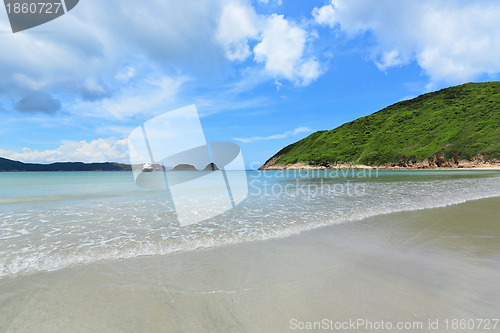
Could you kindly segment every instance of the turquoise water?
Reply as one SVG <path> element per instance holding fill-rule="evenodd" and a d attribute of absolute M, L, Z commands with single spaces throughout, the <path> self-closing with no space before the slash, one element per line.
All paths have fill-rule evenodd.
<path fill-rule="evenodd" d="M 500 172 L 496 171 L 421 171 L 337 171 L 250 171 L 246 172 L 249 188 L 248 197 L 237 207 L 211 219 L 184 227 L 179 225 L 171 198 L 166 191 L 144 189 L 135 185 L 132 172 L 84 172 L 0 173 L 0 277 L 62 268 L 74 265 L 121 258 L 163 254 L 287 236 L 320 226 L 345 222 L 386 213 L 443 206 L 481 198 L 500 196 Z M 178 172 L 179 178 L 186 177 L 185 172 Z M 198 209 L 195 205 L 192 209 L 196 215 Z"/>

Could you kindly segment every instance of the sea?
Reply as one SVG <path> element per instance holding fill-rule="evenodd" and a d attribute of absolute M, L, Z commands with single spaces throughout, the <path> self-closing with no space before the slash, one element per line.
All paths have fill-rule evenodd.
<path fill-rule="evenodd" d="M 26 172 L 0 173 L 0 279 L 39 272 L 58 270 L 68 267 L 120 259 L 160 255 L 285 237 L 323 226 L 350 222 L 382 214 L 452 205 L 472 200 L 500 196 L 500 171 L 488 170 L 414 170 L 388 171 L 364 170 L 356 171 L 310 170 L 306 171 L 226 171 L 247 177 L 248 192 L 246 198 L 232 209 L 203 221 L 183 226 L 179 222 L 171 193 L 162 189 L 146 189 L 136 185 L 132 172 Z M 186 178 L 191 171 L 171 171 L 176 173 L 173 177 Z M 213 199 L 207 193 L 207 202 Z M 192 210 L 196 214 L 197 207 L 193 205 Z"/>

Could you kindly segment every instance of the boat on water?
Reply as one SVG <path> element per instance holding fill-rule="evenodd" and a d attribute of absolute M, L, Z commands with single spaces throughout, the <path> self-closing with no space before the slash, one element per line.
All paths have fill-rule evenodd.
<path fill-rule="evenodd" d="M 153 172 L 154 168 L 153 170 L 153 166 L 149 163 L 146 163 L 143 165 L 142 172 Z"/>

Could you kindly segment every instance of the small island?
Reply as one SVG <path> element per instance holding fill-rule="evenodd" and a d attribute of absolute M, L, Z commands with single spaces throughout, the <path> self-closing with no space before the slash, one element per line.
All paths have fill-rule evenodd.
<path fill-rule="evenodd" d="M 210 163 L 202 170 L 200 170 L 196 169 L 196 167 L 190 164 L 180 164 L 174 167 L 171 171 L 215 171 L 220 170 L 214 162 Z"/>
<path fill-rule="evenodd" d="M 48 164 L 25 163 L 0 157 L 0 172 L 42 172 L 83 171 L 131 171 L 133 166 L 129 164 L 107 162 L 101 163 L 64 162 L 60 162 Z M 188 164 L 180 164 L 169 170 L 160 164 L 151 164 L 151 171 L 198 171 L 195 166 Z M 202 171 L 215 171 L 220 170 L 214 162 L 208 164 Z M 134 164 L 134 169 L 140 169 L 145 166 L 135 165 Z"/>
<path fill-rule="evenodd" d="M 180 164 L 176 166 L 171 170 L 174 171 L 197 171 L 196 167 L 190 164 Z"/>

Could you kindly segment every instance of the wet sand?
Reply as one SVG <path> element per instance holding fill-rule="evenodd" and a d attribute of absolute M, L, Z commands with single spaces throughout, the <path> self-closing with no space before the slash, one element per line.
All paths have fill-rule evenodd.
<path fill-rule="evenodd" d="M 500 317 L 500 224 L 499 214 L 500 198 L 490 198 L 447 207 L 383 215 L 363 220 L 320 228 L 291 237 L 162 256 L 110 261 L 0 280 L 0 332 L 289 332 L 316 322 L 329 323 L 361 319 L 373 322 L 421 322 L 425 331 L 429 331 L 427 322 L 439 319 L 439 331 L 445 331 L 445 320 L 460 319 L 492 319 Z M 367 327 L 357 327 L 360 332 Z"/>

